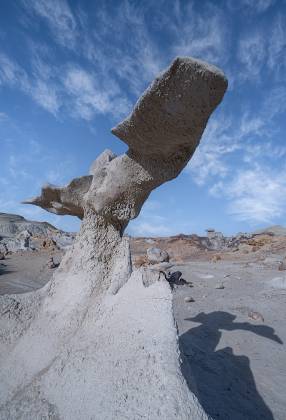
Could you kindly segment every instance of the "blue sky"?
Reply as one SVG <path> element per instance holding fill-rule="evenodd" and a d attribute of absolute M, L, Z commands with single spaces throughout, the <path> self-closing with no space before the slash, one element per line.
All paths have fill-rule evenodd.
<path fill-rule="evenodd" d="M 118 154 L 126 152 L 126 146 L 110 133 L 110 129 L 128 115 L 137 99 L 158 72 L 164 69 L 177 55 L 198 57 L 217 65 L 224 70 L 229 80 L 229 88 L 223 102 L 211 118 L 194 157 L 180 176 L 152 193 L 138 218 L 130 223 L 128 232 L 134 235 L 167 235 L 179 233 L 203 233 L 206 228 L 213 227 L 227 234 L 254 229 L 271 224 L 286 224 L 286 118 L 286 2 L 282 0 L 226 0 L 208 1 L 158 0 L 154 1 L 19 0 L 0 3 L 0 211 L 17 213 L 29 218 L 49 221 L 62 229 L 75 230 L 80 224 L 77 218 L 54 216 L 36 207 L 20 205 L 21 200 L 38 194 L 42 185 L 47 182 L 63 185 L 74 177 L 86 174 L 91 163 L 99 153 L 108 147 Z"/>

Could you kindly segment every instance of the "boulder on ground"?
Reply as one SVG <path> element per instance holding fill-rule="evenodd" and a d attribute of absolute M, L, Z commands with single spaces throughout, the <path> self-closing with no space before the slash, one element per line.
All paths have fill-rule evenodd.
<path fill-rule="evenodd" d="M 278 270 L 281 271 L 285 271 L 286 269 L 286 261 L 285 258 L 282 262 L 281 260 L 278 266 Z"/>
<path fill-rule="evenodd" d="M 218 261 L 220 261 L 222 259 L 221 256 L 222 255 L 216 254 L 212 257 L 211 261 L 215 263 Z"/>
<path fill-rule="evenodd" d="M 167 253 L 168 252 L 157 247 L 147 248 L 147 258 L 149 263 L 152 264 L 156 264 L 169 261 L 169 254 Z"/>

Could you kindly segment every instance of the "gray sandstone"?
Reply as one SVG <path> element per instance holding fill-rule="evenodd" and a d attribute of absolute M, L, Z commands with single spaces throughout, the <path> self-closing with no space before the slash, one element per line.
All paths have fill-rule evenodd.
<path fill-rule="evenodd" d="M 143 268 L 132 271 L 128 238 L 122 235 L 129 221 L 138 215 L 144 202 L 154 188 L 178 176 L 194 153 L 210 116 L 223 97 L 227 84 L 224 74 L 217 68 L 201 61 L 189 58 L 177 58 L 166 71 L 160 74 L 138 101 L 132 114 L 111 131 L 129 146 L 127 153 L 116 157 L 108 150 L 93 163 L 89 175 L 74 179 L 66 187 L 44 186 L 40 196 L 27 201 L 53 213 L 74 215 L 82 219 L 81 229 L 73 245 L 67 252 L 50 282 L 40 290 L 17 297 L 7 296 L 0 298 L 1 325 L 0 350 L 0 385 L 0 419 L 15 419 L 20 411 L 22 418 L 55 418 L 66 419 L 99 418 L 103 420 L 139 419 L 143 418 L 171 420 L 208 419 L 195 396 L 190 391 L 181 373 L 177 334 L 173 317 L 171 288 L 160 273 Z"/>
<path fill-rule="evenodd" d="M 12 214 L 0 213 L 0 252 L 5 254 L 9 252 L 30 251 L 38 250 L 46 243 L 55 244 L 53 245 L 60 249 L 65 249 L 72 245 L 76 234 L 61 231 L 50 224 L 46 222 L 38 222 L 25 219 L 24 217 Z"/>
<path fill-rule="evenodd" d="M 166 251 L 156 247 L 152 247 L 147 249 L 147 258 L 149 263 L 152 264 L 168 263 L 169 261 L 169 256 L 167 252 Z"/>

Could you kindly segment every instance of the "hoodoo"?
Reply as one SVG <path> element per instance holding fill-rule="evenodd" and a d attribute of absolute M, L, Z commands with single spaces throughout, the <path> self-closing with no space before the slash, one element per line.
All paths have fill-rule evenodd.
<path fill-rule="evenodd" d="M 138 216 L 143 204 L 153 189 L 179 175 L 194 153 L 210 116 L 222 99 L 227 87 L 227 80 L 219 69 L 204 62 L 190 58 L 177 58 L 150 86 L 139 100 L 130 116 L 111 131 L 130 147 L 125 155 L 116 156 L 110 151 L 103 152 L 92 165 L 89 175 L 74 179 L 66 187 L 44 186 L 40 196 L 26 201 L 54 213 L 73 215 L 82 219 L 81 229 L 72 248 L 68 250 L 52 280 L 39 291 L 15 296 L 7 295 L 0 298 L 0 329 L 0 419 L 96 419 L 100 420 L 147 419 L 208 419 L 196 398 L 189 389 L 181 373 L 176 329 L 173 318 L 171 289 L 168 283 L 159 273 L 143 268 L 132 271 L 128 238 L 122 236 L 129 221 Z"/>

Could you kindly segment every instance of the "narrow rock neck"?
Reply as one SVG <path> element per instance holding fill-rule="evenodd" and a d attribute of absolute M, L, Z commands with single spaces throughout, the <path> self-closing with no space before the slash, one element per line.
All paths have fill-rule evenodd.
<path fill-rule="evenodd" d="M 65 262 L 74 273 L 87 272 L 91 272 L 95 273 L 101 271 L 103 275 L 108 273 L 110 269 L 110 265 L 118 247 L 121 243 L 122 239 L 120 231 L 111 224 L 106 222 L 106 220 L 101 216 L 95 213 L 91 209 L 86 209 L 79 233 L 78 234 L 72 249 L 66 254 Z"/>

